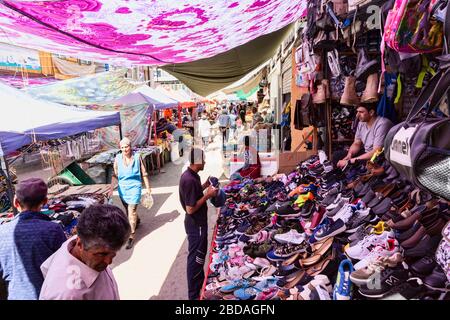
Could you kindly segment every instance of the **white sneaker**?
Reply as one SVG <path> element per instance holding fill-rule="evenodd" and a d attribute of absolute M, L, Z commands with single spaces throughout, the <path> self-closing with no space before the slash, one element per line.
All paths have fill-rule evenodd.
<path fill-rule="evenodd" d="M 355 213 L 354 209 L 353 209 L 352 205 L 348 204 L 346 204 L 342 209 L 337 212 L 332 218 L 333 221 L 337 221 L 339 219 L 343 220 L 345 224 L 349 221 L 349 220 Z"/>
<path fill-rule="evenodd" d="M 342 210 L 344 206 L 349 205 L 349 203 L 350 199 L 348 198 L 342 197 L 340 193 L 337 197 L 341 197 L 339 201 L 337 203 L 333 203 L 327 207 L 326 215 L 329 217 L 332 217 L 341 210 Z"/>
<path fill-rule="evenodd" d="M 377 245 L 370 253 L 357 263 L 354 266 L 355 270 L 362 269 L 373 263 L 379 259 L 383 257 L 389 257 L 400 251 L 399 250 L 399 242 L 395 239 L 388 239 L 384 245 Z"/>
<path fill-rule="evenodd" d="M 299 233 L 296 229 L 292 229 L 288 232 L 283 234 L 278 234 L 274 236 L 274 239 L 282 243 L 285 243 L 300 244 L 304 242 L 307 236 L 303 233 Z"/>
<path fill-rule="evenodd" d="M 348 257 L 352 259 L 361 260 L 373 250 L 377 246 L 385 246 L 389 239 L 395 239 L 394 231 L 386 231 L 379 235 L 375 234 L 371 234 L 353 246 L 346 248 L 345 252 Z"/>

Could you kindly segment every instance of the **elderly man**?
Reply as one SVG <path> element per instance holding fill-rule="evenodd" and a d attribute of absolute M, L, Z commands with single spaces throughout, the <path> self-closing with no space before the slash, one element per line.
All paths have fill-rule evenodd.
<path fill-rule="evenodd" d="M 39 299 L 46 300 L 119 300 L 118 288 L 112 272 L 109 266 L 118 252 L 130 236 L 131 228 L 127 217 L 120 208 L 110 205 L 94 205 L 85 209 L 80 216 L 77 228 L 78 235 L 71 238 L 64 243 L 59 250 L 50 257 L 42 264 L 41 269 L 45 278 Z"/>
<path fill-rule="evenodd" d="M 17 186 L 13 203 L 20 213 L 11 221 L 0 226 L 0 278 L 6 283 L 9 300 L 37 300 L 39 296 L 44 279 L 40 270 L 40 265 L 50 256 L 59 249 L 62 243 L 67 239 L 61 226 L 50 221 L 49 217 L 41 213 L 41 208 L 47 201 L 47 185 L 42 179 L 32 178 L 20 182 Z"/>

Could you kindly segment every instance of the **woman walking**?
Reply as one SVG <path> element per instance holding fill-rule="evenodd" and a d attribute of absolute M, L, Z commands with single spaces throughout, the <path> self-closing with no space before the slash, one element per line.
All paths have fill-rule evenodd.
<path fill-rule="evenodd" d="M 139 154 L 132 152 L 131 146 L 131 142 L 128 138 L 124 138 L 120 142 L 121 153 L 116 156 L 114 164 L 114 171 L 115 175 L 118 179 L 118 190 L 121 201 L 127 212 L 129 221 L 131 226 L 131 234 L 126 246 L 126 250 L 132 248 L 136 229 L 140 222 L 137 212 L 137 206 L 140 202 L 141 198 L 142 182 L 143 180 L 148 193 L 151 193 L 151 189 L 146 168 Z"/>

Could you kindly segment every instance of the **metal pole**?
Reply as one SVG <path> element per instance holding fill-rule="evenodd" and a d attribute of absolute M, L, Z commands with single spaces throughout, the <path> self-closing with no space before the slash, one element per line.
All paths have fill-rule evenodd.
<path fill-rule="evenodd" d="M 10 198 L 11 206 L 12 206 L 14 215 L 17 215 L 17 210 L 14 205 L 14 193 L 10 176 L 9 168 L 7 160 L 5 156 L 3 156 L 1 157 L 2 161 L 2 168 L 5 174 L 8 188 L 8 194 Z"/>
<path fill-rule="evenodd" d="M 122 129 L 122 125 L 121 124 L 117 125 L 119 126 L 119 135 L 121 141 L 123 138 Z"/>

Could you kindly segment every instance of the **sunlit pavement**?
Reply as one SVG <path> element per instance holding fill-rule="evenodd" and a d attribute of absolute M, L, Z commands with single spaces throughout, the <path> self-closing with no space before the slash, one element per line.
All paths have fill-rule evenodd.
<path fill-rule="evenodd" d="M 122 249 L 117 255 L 112 266 L 118 285 L 121 299 L 187 299 L 186 261 L 187 257 L 187 244 L 184 226 L 184 213 L 179 202 L 178 185 L 181 174 L 187 168 L 187 163 L 174 164 L 170 163 L 164 166 L 165 173 L 161 173 L 150 178 L 154 200 L 154 207 L 148 210 L 139 205 L 138 212 L 142 222 L 136 233 L 136 239 L 134 247 L 130 250 Z M 206 161 L 205 170 L 199 173 L 203 183 L 208 176 L 214 176 L 224 180 L 223 172 L 220 137 L 216 136 L 214 142 L 210 144 L 206 150 Z M 210 239 L 216 218 L 216 209 L 209 204 L 209 233 Z M 115 205 L 121 206 L 119 199 L 116 194 L 113 198 Z"/>

